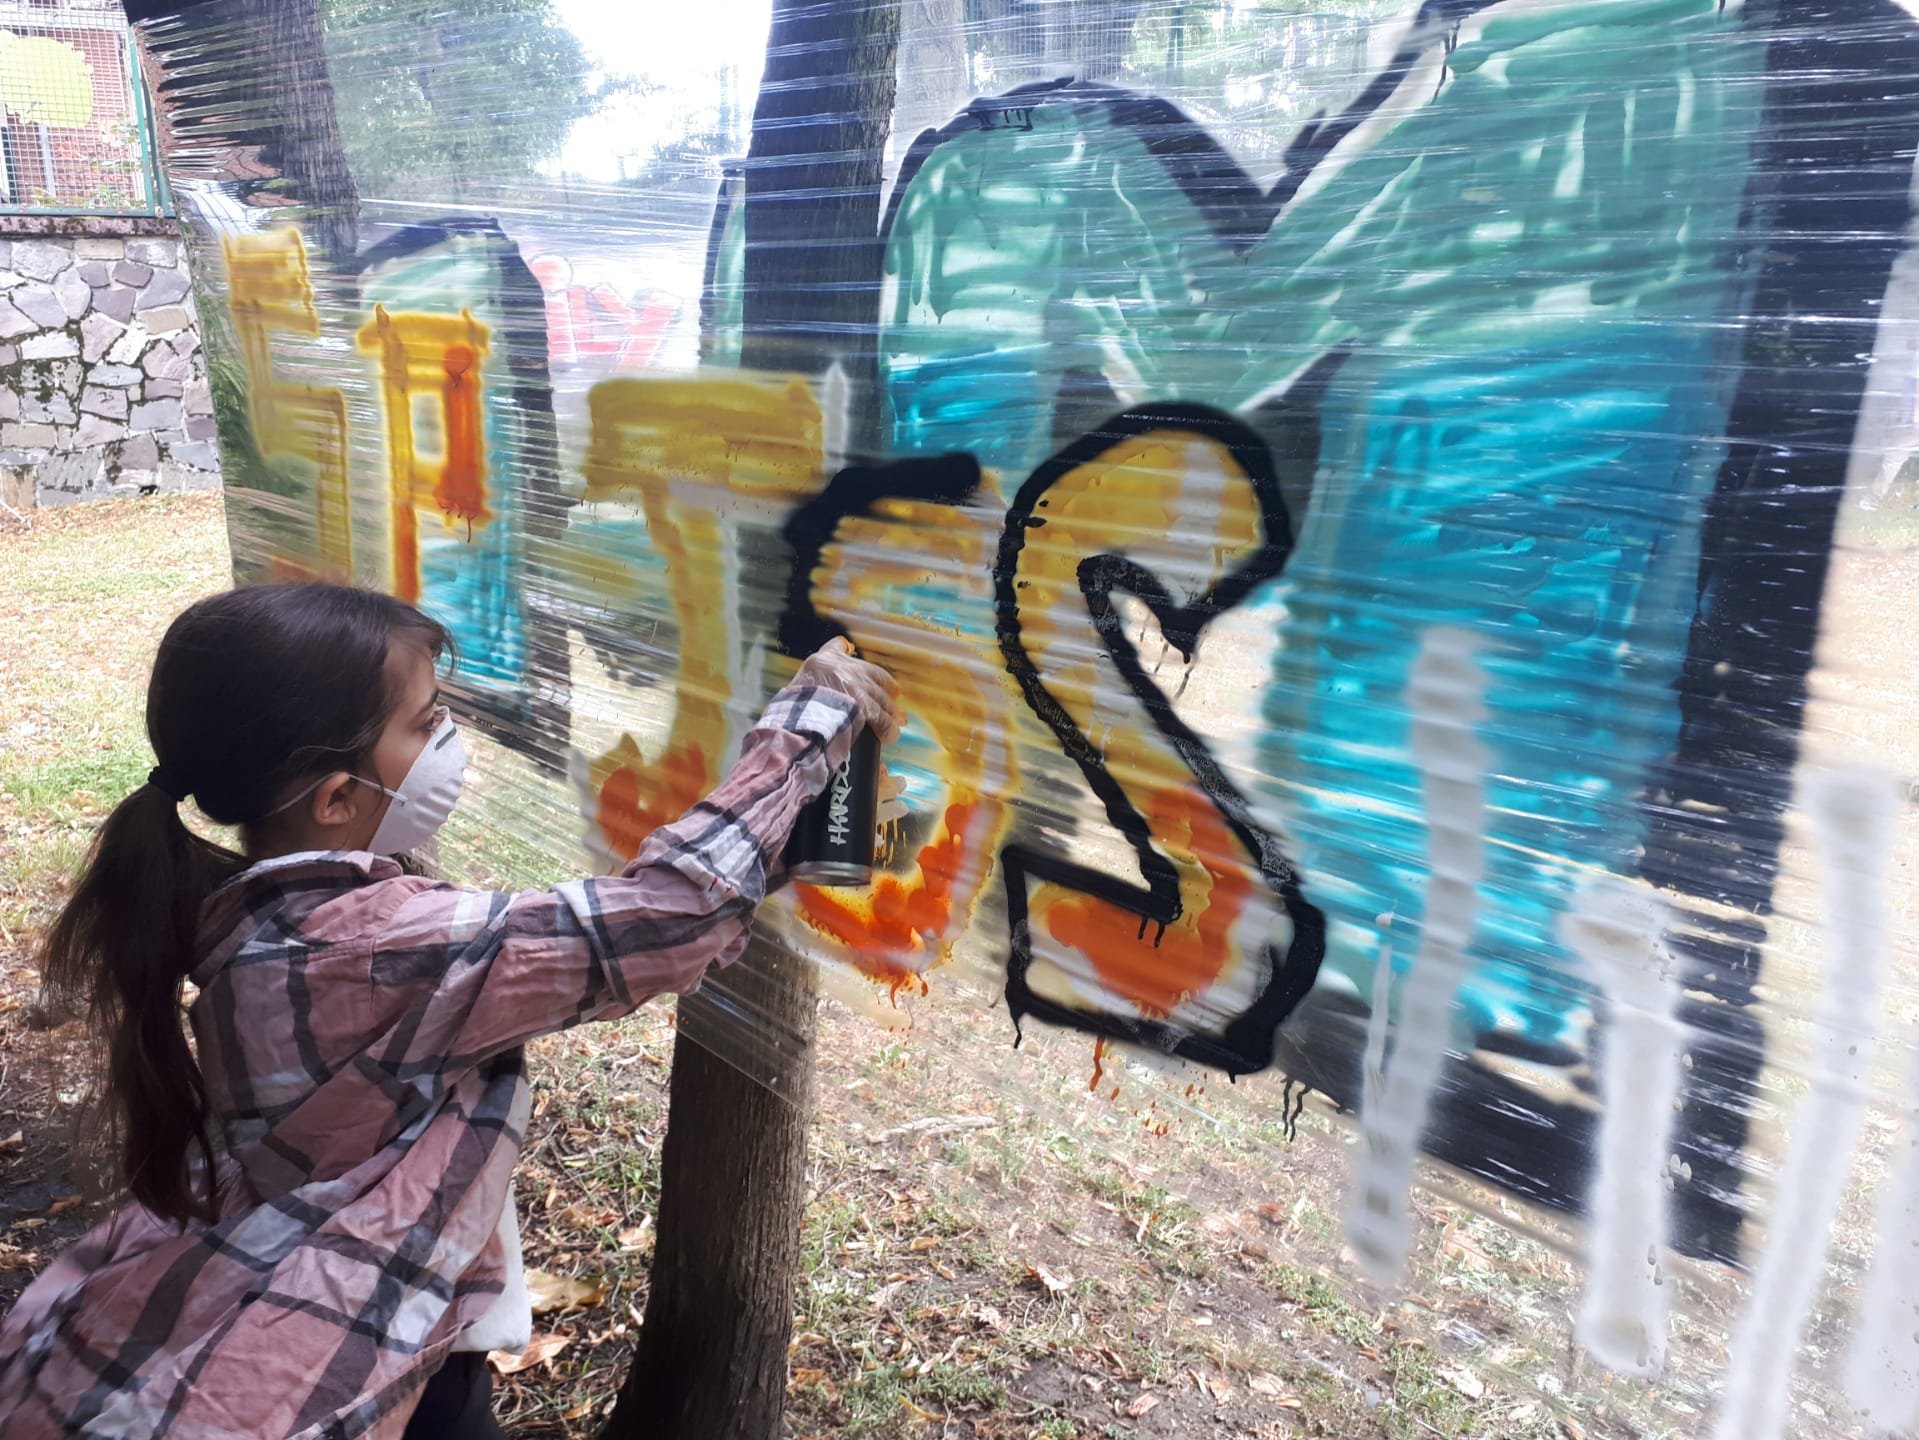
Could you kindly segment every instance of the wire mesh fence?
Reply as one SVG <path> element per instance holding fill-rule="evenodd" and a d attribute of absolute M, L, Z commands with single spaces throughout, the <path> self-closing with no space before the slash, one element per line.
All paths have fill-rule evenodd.
<path fill-rule="evenodd" d="M 154 158 L 152 103 L 141 78 L 135 44 L 119 5 L 108 0 L 0 0 L 0 212 L 75 214 L 167 214 L 169 204 Z"/>

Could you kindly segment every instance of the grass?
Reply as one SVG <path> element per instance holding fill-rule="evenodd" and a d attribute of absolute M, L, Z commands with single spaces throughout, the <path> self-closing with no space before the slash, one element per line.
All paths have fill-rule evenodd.
<path fill-rule="evenodd" d="M 143 732 L 142 703 L 148 666 L 163 629 L 184 604 L 223 585 L 227 571 L 219 497 L 194 495 L 111 502 L 37 514 L 29 531 L 10 521 L 0 525 L 0 610 L 8 643 L 0 649 L 0 1307 L 89 1219 L 94 1207 L 59 1204 L 60 1197 L 84 1192 L 98 1170 L 96 1158 L 71 1150 L 87 1133 L 81 1108 L 90 1058 L 76 1026 L 43 1032 L 32 946 L 83 859 L 97 823 L 152 767 Z"/>
<path fill-rule="evenodd" d="M 42 512 L 31 534 L 0 535 L 0 586 L 8 644 L 0 655 L 0 909 L 0 921 L 10 929 L 30 925 L 42 915 L 58 882 L 78 866 L 98 820 L 144 777 L 153 762 L 144 741 L 141 706 L 148 663 L 166 624 L 186 601 L 219 587 L 226 573 L 218 497 L 195 495 L 110 503 L 81 510 Z"/>
<path fill-rule="evenodd" d="M 1094 1437 L 1505 1437 L 1540 1440 L 1693 1435 L 1700 1422 L 1688 1398 L 1710 1393 L 1731 1286 L 1709 1294 L 1679 1324 L 1681 1367 L 1670 1392 L 1609 1381 L 1575 1358 L 1566 1338 L 1579 1280 L 1559 1230 L 1496 1196 L 1416 1191 L 1421 1238 L 1403 1294 L 1383 1297 L 1355 1283 L 1341 1257 L 1347 1130 L 1319 1107 L 1307 1109 L 1294 1140 L 1277 1123 L 1277 1090 L 1256 1079 L 1227 1088 L 1197 1074 L 1168 1079 L 1109 1053 L 1099 1094 L 1090 1093 L 1091 1042 L 1039 1031 L 1015 1052 L 998 1008 L 939 985 L 902 1012 L 909 1029 L 890 1034 L 833 1005 L 823 1016 L 808 1209 L 790 1374 L 790 1435 L 910 1440 L 1090 1440 Z M 99 819 L 150 765 L 139 717 L 147 663 L 170 615 L 226 578 L 218 497 L 155 498 L 45 516 L 30 534 L 0 534 L 0 580 L 11 640 L 0 663 L 0 1141 L 21 1129 L 25 1146 L 0 1153 L 0 1305 L 100 1206 L 48 1211 L 46 1197 L 76 1188 L 66 1146 L 78 1029 L 31 1030 L 31 946 Z M 567 1344 L 548 1362 L 498 1380 L 497 1409 L 510 1432 L 527 1438 L 593 1435 L 624 1372 L 644 1305 L 673 1034 L 671 1008 L 655 1005 L 624 1021 L 546 1038 L 531 1047 L 535 1111 L 516 1187 L 529 1266 L 598 1283 L 593 1303 L 537 1322 Z M 546 884 L 575 862 L 503 836 L 494 820 L 550 792 L 520 760 L 475 737 L 475 797 L 445 834 L 441 860 L 462 874 L 509 886 Z M 899 1133 L 895 1127 L 934 1116 L 968 1117 L 950 1133 Z"/>

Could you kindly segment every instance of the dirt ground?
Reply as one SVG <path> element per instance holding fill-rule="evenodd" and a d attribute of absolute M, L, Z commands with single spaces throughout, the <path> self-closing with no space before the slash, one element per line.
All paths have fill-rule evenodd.
<path fill-rule="evenodd" d="M 802 1289 L 790 1366 L 792 1437 L 1354 1437 L 1495 1436 L 1531 1440 L 1695 1434 L 1723 1353 L 1723 1306 L 1709 1283 L 1677 1334 L 1687 1358 L 1666 1388 L 1654 1392 L 1595 1373 L 1567 1341 L 1580 1278 L 1561 1235 L 1500 1197 L 1436 1185 L 1415 1195 L 1422 1237 L 1407 1290 L 1391 1300 L 1355 1286 L 1341 1262 L 1345 1124 L 1311 1104 L 1290 1136 L 1277 1081 L 1228 1086 L 1103 1054 L 1081 1037 L 1031 1032 L 1020 1049 L 993 998 L 954 984 L 911 1006 L 892 1030 L 830 1002 L 823 1017 Z M 103 1208 L 101 1172 L 80 1148 L 89 1063 L 83 1025 L 38 1010 L 31 948 L 99 815 L 150 765 L 138 722 L 145 667 L 170 615 L 226 579 L 218 496 L 103 503 L 0 532 L 0 599 L 9 640 L 0 663 L 0 1309 Z M 589 1436 L 612 1403 L 644 1306 L 673 1030 L 666 1006 L 533 1046 L 536 1117 L 517 1182 L 528 1263 L 541 1310 L 531 1351 L 497 1359 L 496 1408 L 516 1436 Z"/>

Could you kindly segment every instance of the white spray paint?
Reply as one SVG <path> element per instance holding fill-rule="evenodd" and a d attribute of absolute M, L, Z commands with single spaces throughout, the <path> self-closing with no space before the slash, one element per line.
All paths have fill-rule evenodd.
<path fill-rule="evenodd" d="M 1845 1369 L 1845 1392 L 1848 1400 L 1876 1434 L 1908 1433 L 1919 1426 L 1919 1113 L 1908 1108 L 1903 1120 L 1900 1148 L 1878 1211 L 1877 1237 L 1857 1316 L 1857 1328 Z M 1903 1093 L 1909 1096 L 1919 1093 L 1919 1053 L 1915 1052 Z"/>
<path fill-rule="evenodd" d="M 1848 457 L 1846 491 L 1849 502 L 1872 508 L 1891 500 L 1894 483 L 1907 460 L 1919 453 L 1919 242 L 1919 220 L 1908 225 L 1908 244 L 1894 263 L 1885 293 L 1879 304 L 1873 352 Z M 1919 205 L 1919 167 L 1916 163 L 1909 195 Z M 1918 17 L 1919 0 L 1900 0 Z"/>
<path fill-rule="evenodd" d="M 1914 1051 L 1903 1091 L 1908 1100 L 1898 1148 L 1878 1210 L 1877 1237 L 1859 1305 L 1855 1335 L 1845 1370 L 1845 1395 L 1876 1434 L 1906 1433 L 1919 1426 L 1919 1112 L 1909 1098 L 1919 1094 L 1919 1051 Z"/>
<path fill-rule="evenodd" d="M 1436 627 L 1426 632 L 1410 676 L 1411 748 L 1422 777 L 1428 832 L 1428 889 L 1419 947 L 1406 980 L 1392 1054 L 1377 1082 L 1369 1065 L 1362 1107 L 1362 1148 L 1347 1223 L 1347 1238 L 1367 1276 L 1383 1286 L 1398 1285 L 1412 1240 L 1410 1190 L 1433 1091 L 1443 1072 L 1453 1002 L 1469 968 L 1468 949 L 1476 923 L 1477 890 L 1484 868 L 1486 750 L 1474 731 L 1484 714 L 1485 676 L 1475 657 L 1480 642 L 1469 631 Z"/>
<path fill-rule="evenodd" d="M 822 470 L 820 481 L 822 487 L 830 477 L 850 463 L 850 435 L 851 383 L 841 364 L 836 360 L 828 367 L 817 388 L 817 396 L 822 416 Z"/>
<path fill-rule="evenodd" d="M 1376 918 L 1381 932 L 1387 939 L 1375 962 L 1364 1052 L 1362 1077 L 1363 1113 L 1372 1114 L 1374 1100 L 1384 1083 L 1393 984 L 1394 950 L 1391 941 L 1391 928 L 1397 916 L 1389 910 Z"/>
<path fill-rule="evenodd" d="M 1610 877 L 1582 888 L 1561 925 L 1562 938 L 1597 983 L 1605 998 L 1607 1021 L 1603 1085 L 1604 1113 L 1599 1129 L 1594 1180 L 1588 1203 L 1591 1218 L 1585 1288 L 1576 1328 L 1577 1338 L 1595 1360 L 1615 1372 L 1647 1379 L 1664 1368 L 1673 1288 L 1663 1267 L 1668 1239 L 1668 1137 L 1683 1082 L 1682 1034 L 1675 1012 L 1680 993 L 1673 957 L 1662 942 L 1667 909 L 1645 890 Z"/>
<path fill-rule="evenodd" d="M 1815 773 L 1805 784 L 1806 809 L 1819 844 L 1824 935 L 1824 984 L 1812 1018 L 1814 1039 L 1807 1066 L 1812 1089 L 1795 1111 L 1794 1129 L 1767 1228 L 1768 1242 L 1732 1347 L 1729 1380 L 1715 1432 L 1716 1440 L 1777 1440 L 1784 1430 L 1796 1352 L 1823 1275 L 1828 1237 L 1847 1182 L 1850 1160 L 1866 1108 L 1866 1080 L 1885 956 L 1886 873 L 1901 792 L 1886 776 L 1856 771 Z"/>

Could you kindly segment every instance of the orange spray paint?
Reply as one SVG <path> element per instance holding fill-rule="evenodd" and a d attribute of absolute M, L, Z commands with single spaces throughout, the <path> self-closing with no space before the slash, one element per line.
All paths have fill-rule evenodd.
<path fill-rule="evenodd" d="M 482 399 L 478 356 L 471 344 L 457 343 L 448 347 L 443 362 L 446 377 L 442 395 L 445 436 L 445 456 L 434 496 L 445 515 L 464 520 L 470 527 L 490 518 L 486 497 Z"/>
<path fill-rule="evenodd" d="M 1086 955 L 1105 986 L 1149 1015 L 1167 1015 L 1186 997 L 1198 993 L 1217 980 L 1232 953 L 1231 931 L 1253 890 L 1253 881 L 1236 858 L 1238 845 L 1210 801 L 1194 790 L 1155 792 L 1146 809 L 1154 833 L 1174 856 L 1192 857 L 1180 864 L 1181 918 L 1160 932 L 1151 926 L 1142 939 L 1139 914 L 1101 899 L 1075 894 L 1054 899 L 1044 913 L 1052 937 Z"/>
<path fill-rule="evenodd" d="M 493 518 L 486 502 L 483 357 L 488 353 L 490 331 L 465 310 L 457 316 L 390 312 L 376 304 L 374 316 L 356 335 L 359 351 L 378 357 L 388 452 L 392 582 L 393 594 L 412 603 L 421 599 L 422 584 L 418 508 L 429 493 L 449 524 L 462 520 L 469 531 Z M 414 400 L 423 393 L 439 400 L 440 453 L 422 453 L 414 423 Z"/>
<path fill-rule="evenodd" d="M 711 788 L 712 762 L 700 747 L 689 744 L 671 745 L 656 762 L 648 762 L 631 736 L 624 736 L 614 750 L 590 768 L 595 797 L 594 822 L 610 853 L 623 862 L 631 862 L 638 854 L 647 837 L 662 825 L 678 819 Z"/>
<path fill-rule="evenodd" d="M 951 919 L 954 881 L 965 859 L 967 831 L 975 810 L 974 801 L 948 805 L 942 829 L 916 856 L 918 875 L 914 880 L 881 873 L 865 891 L 798 886 L 800 913 L 818 928 L 853 950 L 855 963 L 879 979 L 915 974 L 885 957 L 920 953 L 945 932 Z"/>

